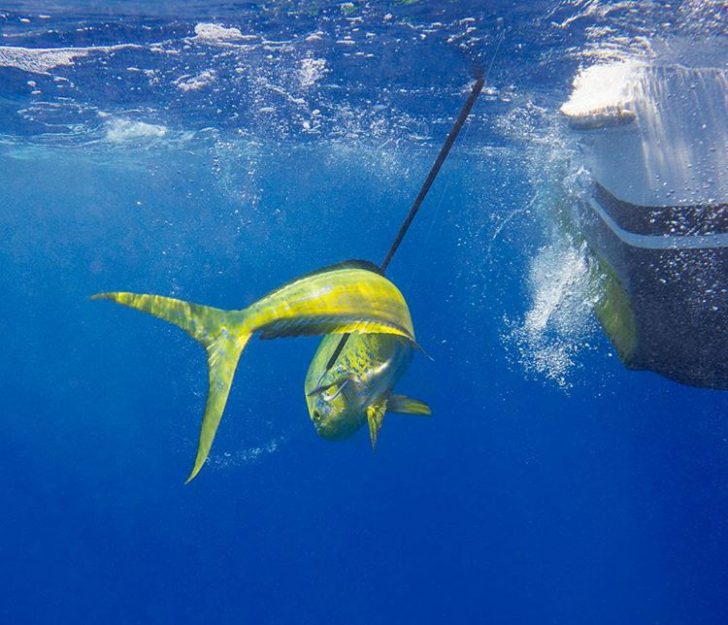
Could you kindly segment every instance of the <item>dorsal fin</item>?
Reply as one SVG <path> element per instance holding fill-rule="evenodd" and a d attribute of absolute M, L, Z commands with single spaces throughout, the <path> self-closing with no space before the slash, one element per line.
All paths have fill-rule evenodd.
<path fill-rule="evenodd" d="M 347 268 L 356 268 L 371 271 L 380 275 L 384 274 L 378 265 L 371 261 L 360 259 L 350 259 L 329 266 L 313 272 L 308 275 L 313 275 L 324 272 Z"/>
<path fill-rule="evenodd" d="M 280 285 L 273 292 L 281 290 L 298 282 L 317 275 L 344 269 L 360 269 L 373 272 L 383 276 L 381 269 L 374 263 L 370 261 L 354 259 L 337 263 L 306 273 Z"/>

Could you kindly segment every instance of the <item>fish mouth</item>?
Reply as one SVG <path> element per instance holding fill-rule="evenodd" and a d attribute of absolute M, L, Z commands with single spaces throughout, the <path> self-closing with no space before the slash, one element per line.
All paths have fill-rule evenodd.
<path fill-rule="evenodd" d="M 328 422 L 326 416 L 322 411 L 314 409 L 311 414 L 311 418 L 318 435 L 323 438 L 330 439 L 335 438 L 336 427 L 332 425 L 332 423 Z"/>
<path fill-rule="evenodd" d="M 362 425 L 362 421 L 357 419 L 348 418 L 326 419 L 321 412 L 314 410 L 311 415 L 314 426 L 318 435 L 322 438 L 327 440 L 336 441 L 350 437 Z"/>

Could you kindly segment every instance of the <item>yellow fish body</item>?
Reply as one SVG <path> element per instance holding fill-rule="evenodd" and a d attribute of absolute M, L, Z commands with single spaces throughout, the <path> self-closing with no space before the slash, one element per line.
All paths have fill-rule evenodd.
<path fill-rule="evenodd" d="M 397 383 L 411 361 L 414 344 L 412 338 L 394 334 L 370 333 L 350 335 L 334 363 L 326 368 L 342 337 L 332 335 L 324 337 L 310 365 L 305 382 L 306 399 L 310 416 L 320 437 L 331 440 L 338 440 L 350 436 L 364 424 L 368 424 L 372 448 L 375 444 L 386 411 L 408 414 L 430 415 L 430 408 L 423 402 L 392 393 L 393 387 Z"/>
<path fill-rule="evenodd" d="M 415 334 L 405 299 L 395 285 L 383 276 L 375 265 L 364 261 L 349 261 L 310 273 L 284 285 L 244 309 L 228 311 L 155 295 L 115 292 L 96 294 L 92 299 L 108 299 L 153 315 L 179 326 L 205 346 L 208 358 L 209 388 L 195 463 L 186 483 L 198 474 L 208 455 L 226 403 L 239 357 L 251 337 L 256 334 L 265 339 L 289 336 L 354 333 L 352 337 L 370 333 L 396 336 L 412 342 Z"/>

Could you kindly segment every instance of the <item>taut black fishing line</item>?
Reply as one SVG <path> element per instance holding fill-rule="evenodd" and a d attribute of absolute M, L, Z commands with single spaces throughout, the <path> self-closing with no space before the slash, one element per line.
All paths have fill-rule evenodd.
<path fill-rule="evenodd" d="M 473 106 L 483 87 L 485 80 L 481 73 L 477 78 L 466 101 L 439 152 L 437 157 L 398 232 L 380 267 L 381 273 L 385 272 L 402 241 L 447 157 L 449 152 L 471 111 Z M 330 369 L 336 361 L 348 339 L 349 334 L 343 334 L 326 366 L 326 370 Z"/>
<path fill-rule="evenodd" d="M 438 219 L 441 206 L 447 194 L 450 182 L 450 179 L 446 179 L 445 185 L 441 193 L 437 204 L 435 208 L 433 217 L 424 240 L 425 246 L 430 238 L 431 232 Z M 491 58 L 489 66 L 485 74 L 485 81 L 487 81 L 501 45 L 506 34 L 502 30 L 497 38 L 495 50 Z M 480 61 L 473 63 L 473 75 L 477 77 L 482 75 L 482 69 Z M 463 141 L 467 138 L 472 126 L 472 124 L 465 128 L 463 136 Z"/>
<path fill-rule="evenodd" d="M 484 84 L 484 78 L 479 75 L 460 113 L 441 148 L 439 153 L 430 171 L 399 230 L 395 239 L 380 266 L 383 274 L 386 270 L 408 230 L 438 173 L 468 116 Z"/>

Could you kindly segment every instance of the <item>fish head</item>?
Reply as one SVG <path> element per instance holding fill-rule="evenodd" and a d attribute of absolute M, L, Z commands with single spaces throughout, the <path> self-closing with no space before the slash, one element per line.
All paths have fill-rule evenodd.
<path fill-rule="evenodd" d="M 368 407 L 380 397 L 387 396 L 409 362 L 411 353 L 411 342 L 401 337 L 381 334 L 352 334 L 348 338 L 333 367 L 327 368 L 330 358 L 341 341 L 341 336 L 331 335 L 324 338 L 309 368 L 305 384 L 306 399 L 310 417 L 319 435 L 327 440 L 341 440 L 351 435 L 367 421 L 366 412 Z"/>
<path fill-rule="evenodd" d="M 353 392 L 355 381 L 348 376 L 320 386 L 306 396 L 310 417 L 319 436 L 328 440 L 341 440 L 351 435 L 362 425 L 364 418 L 364 412 Z"/>

